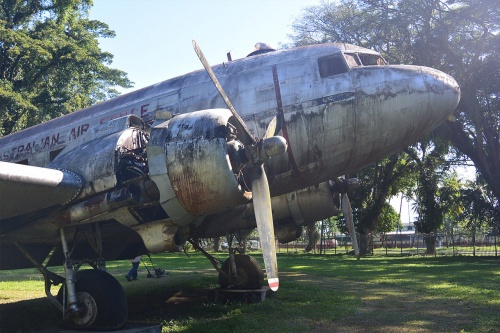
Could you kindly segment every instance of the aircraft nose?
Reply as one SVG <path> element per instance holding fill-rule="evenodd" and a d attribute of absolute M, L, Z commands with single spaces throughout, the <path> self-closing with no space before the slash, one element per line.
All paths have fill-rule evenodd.
<path fill-rule="evenodd" d="M 436 111 L 441 110 L 439 111 L 448 115 L 454 111 L 460 100 L 460 87 L 453 77 L 445 73 L 435 69 L 427 67 L 420 67 L 420 69 L 426 89 L 430 94 L 429 102 L 428 106 L 432 108 Z"/>
<path fill-rule="evenodd" d="M 455 79 L 441 71 L 422 66 L 402 65 L 390 65 L 388 66 L 370 66 L 357 68 L 352 71 L 357 74 L 354 78 L 359 84 L 359 88 L 356 94 L 356 115 L 354 127 L 358 133 L 355 138 L 357 145 L 365 150 L 368 159 L 373 160 L 383 157 L 382 151 L 392 153 L 396 152 L 416 142 L 436 128 L 448 118 L 456 108 L 460 99 L 460 89 Z"/>

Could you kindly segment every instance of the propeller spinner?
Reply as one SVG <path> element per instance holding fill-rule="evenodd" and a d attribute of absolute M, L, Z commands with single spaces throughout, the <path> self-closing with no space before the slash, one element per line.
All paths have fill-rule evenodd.
<path fill-rule="evenodd" d="M 287 148 L 287 142 L 282 136 L 270 136 L 276 126 L 276 118 L 273 119 L 269 125 L 264 138 L 260 139 L 254 137 L 250 132 L 242 119 L 238 114 L 225 92 L 196 42 L 192 40 L 193 46 L 197 55 L 218 91 L 236 120 L 237 137 L 239 141 L 243 143 L 245 147 L 245 152 L 253 168 L 252 177 L 252 192 L 255 215 L 266 271 L 269 286 L 273 291 L 277 291 L 279 287 L 279 283 L 276 252 L 270 193 L 268 183 L 263 164 L 267 159 L 281 154 L 285 152 Z"/>

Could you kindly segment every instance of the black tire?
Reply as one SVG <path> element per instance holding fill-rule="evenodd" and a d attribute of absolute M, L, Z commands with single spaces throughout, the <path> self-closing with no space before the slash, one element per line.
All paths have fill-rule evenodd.
<path fill-rule="evenodd" d="M 219 283 L 222 288 L 245 289 L 259 289 L 262 287 L 264 280 L 264 273 L 260 265 L 255 258 L 248 255 L 236 254 L 235 259 L 238 279 L 231 278 L 230 266 L 231 266 L 229 257 L 222 265 L 220 269 L 228 275 L 226 276 L 223 274 L 219 273 Z"/>
<path fill-rule="evenodd" d="M 95 318 L 82 320 L 80 317 L 69 318 L 65 325 L 74 328 L 91 328 L 95 330 L 113 330 L 118 329 L 124 325 L 126 321 L 128 312 L 127 298 L 121 284 L 110 274 L 100 270 L 93 269 L 78 271 L 77 276 L 76 289 L 78 300 L 86 300 L 85 304 L 92 307 L 91 311 L 95 311 Z M 58 299 L 62 302 L 62 294 L 64 286 L 62 286 L 58 295 Z"/>

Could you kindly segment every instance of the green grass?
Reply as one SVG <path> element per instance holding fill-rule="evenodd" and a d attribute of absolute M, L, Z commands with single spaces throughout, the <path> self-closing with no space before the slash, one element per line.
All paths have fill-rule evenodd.
<path fill-rule="evenodd" d="M 163 324 L 163 332 L 414 332 L 500 332 L 500 259 L 493 257 L 373 257 L 358 260 L 346 256 L 294 254 L 278 254 L 281 285 L 276 297 L 259 304 L 230 303 L 220 304 L 209 302 L 206 290 L 217 286 L 217 275 L 208 261 L 198 253 L 190 254 L 190 258 L 178 253 L 152 256 L 155 266 L 165 268 L 171 274 L 161 279 L 147 279 L 145 266 L 140 266 L 139 281 L 128 284 L 123 276 L 131 265 L 125 261 L 107 263 L 108 270 L 122 282 L 129 299 L 129 321 L 134 322 Z M 33 270 L 0 272 L 0 332 L 28 332 L 49 329 L 52 322 L 59 320 L 59 314 L 43 296 L 43 283 Z M 21 310 L 29 315 L 12 324 L 12 315 Z M 261 262 L 261 257 L 256 253 L 256 258 Z M 31 314 L 35 320 L 28 320 Z"/>

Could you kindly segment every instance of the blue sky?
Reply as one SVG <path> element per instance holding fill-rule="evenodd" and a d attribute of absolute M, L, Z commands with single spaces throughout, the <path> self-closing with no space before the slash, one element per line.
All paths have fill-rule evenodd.
<path fill-rule="evenodd" d="M 192 39 L 197 41 L 210 64 L 214 65 L 226 61 L 226 53 L 230 51 L 234 60 L 250 54 L 256 42 L 266 42 L 275 46 L 289 42 L 287 35 L 292 32 L 291 26 L 295 18 L 299 17 L 303 8 L 320 4 L 320 0 L 209 0 L 95 0 L 94 5 L 90 12 L 90 17 L 108 24 L 116 33 L 116 38 L 100 40 L 102 49 L 115 55 L 111 67 L 127 72 L 131 81 L 135 82 L 133 90 L 143 87 L 202 68 L 191 44 Z"/>

